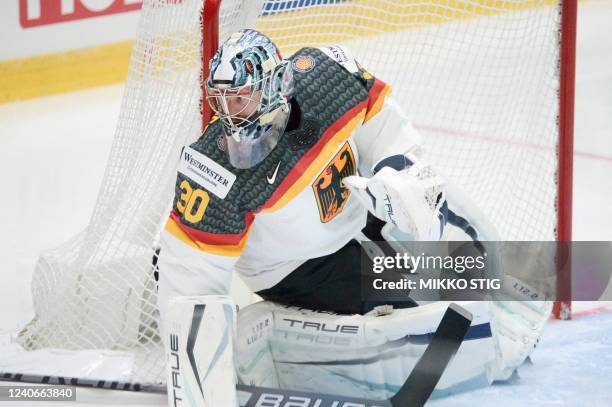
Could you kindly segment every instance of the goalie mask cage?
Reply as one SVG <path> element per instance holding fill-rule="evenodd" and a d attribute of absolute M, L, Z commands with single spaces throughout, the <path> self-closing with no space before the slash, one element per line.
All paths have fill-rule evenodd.
<path fill-rule="evenodd" d="M 163 349 L 158 331 L 155 278 L 152 263 L 157 239 L 169 212 L 180 148 L 198 138 L 209 111 L 202 104 L 201 78 L 208 74 L 208 62 L 219 41 L 240 28 L 255 27 L 276 41 L 285 58 L 303 46 L 346 44 L 366 70 L 393 86 L 393 94 L 423 137 L 425 155 L 445 177 L 462 187 L 494 224 L 503 240 L 571 240 L 571 193 L 574 63 L 576 0 L 302 0 L 298 1 L 268 0 L 145 0 L 131 59 L 118 125 L 103 183 L 88 227 L 74 239 L 39 258 L 31 285 L 36 317 L 18 334 L 18 343 L 25 351 L 16 357 L 35 362 L 37 373 L 145 383 L 165 382 Z M 63 361 L 47 367 L 41 360 L 44 355 Z M 61 370 L 72 360 L 81 371 L 74 373 Z M 556 310 L 568 314 L 568 302 Z M 111 373 L 105 366 L 120 366 Z"/>

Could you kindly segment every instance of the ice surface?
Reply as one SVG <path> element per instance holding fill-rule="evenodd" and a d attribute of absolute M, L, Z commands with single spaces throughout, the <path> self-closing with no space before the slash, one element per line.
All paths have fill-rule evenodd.
<path fill-rule="evenodd" d="M 600 407 L 612 405 L 612 387 L 610 383 L 612 372 L 612 309 L 607 311 L 585 316 L 573 321 L 553 321 L 547 326 L 540 344 L 531 357 L 533 363 L 522 366 L 515 377 L 507 383 L 496 384 L 490 387 L 429 402 L 430 406 L 460 407 L 490 405 L 519 407 L 528 406 L 569 406 L 576 407 L 585 406 Z"/>

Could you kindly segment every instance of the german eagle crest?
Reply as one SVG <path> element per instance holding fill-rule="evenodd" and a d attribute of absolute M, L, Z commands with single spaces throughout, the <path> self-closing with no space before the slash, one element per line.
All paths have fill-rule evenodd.
<path fill-rule="evenodd" d="M 351 192 L 341 184 L 341 180 L 345 177 L 356 174 L 356 166 L 353 152 L 348 142 L 346 142 L 334 157 L 325 169 L 321 172 L 312 185 L 318 206 L 321 222 L 325 223 L 331 220 L 341 212 Z"/>

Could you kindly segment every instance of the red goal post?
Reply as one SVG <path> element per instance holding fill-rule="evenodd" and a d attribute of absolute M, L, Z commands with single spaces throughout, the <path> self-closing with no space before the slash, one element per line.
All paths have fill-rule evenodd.
<path fill-rule="evenodd" d="M 557 211 L 557 240 L 561 242 L 570 242 L 572 238 L 573 173 L 574 133 L 575 74 L 576 54 L 577 14 L 577 0 L 563 1 L 561 22 L 560 61 L 559 111 L 558 184 Z M 554 316 L 559 319 L 571 319 L 571 268 L 559 268 L 558 279 L 558 289 L 561 299 L 555 302 L 553 309 Z M 571 260 L 571 252 L 567 254 Z"/>

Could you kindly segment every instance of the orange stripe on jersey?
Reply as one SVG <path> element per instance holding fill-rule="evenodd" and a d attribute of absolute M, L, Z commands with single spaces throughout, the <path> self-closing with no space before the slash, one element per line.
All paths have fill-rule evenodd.
<path fill-rule="evenodd" d="M 165 230 L 184 243 L 192 247 L 212 254 L 228 256 L 240 256 L 245 247 L 250 226 L 245 229 L 245 232 L 238 235 L 226 235 L 205 233 L 189 227 L 181 223 L 176 219 L 173 212 L 169 218 L 165 226 Z M 218 242 L 205 243 L 195 237 L 196 234 L 214 235 Z M 236 244 L 223 244 L 219 241 L 226 237 L 231 238 L 235 236 L 241 236 Z"/>
<path fill-rule="evenodd" d="M 262 212 L 273 212 L 282 208 L 305 188 L 309 185 L 341 145 L 352 133 L 357 126 L 362 123 L 365 116 L 367 100 L 351 108 L 347 113 L 328 128 L 317 143 L 299 160 L 291 171 L 283 180 L 279 186 L 262 208 Z"/>
<path fill-rule="evenodd" d="M 377 114 L 379 113 L 382 108 L 385 99 L 391 91 L 391 87 L 380 80 L 376 79 L 374 84 L 370 90 L 370 95 L 369 95 L 367 111 L 364 121 L 364 123 L 368 121 Z"/>
<path fill-rule="evenodd" d="M 251 225 L 254 219 L 254 213 L 248 211 L 245 215 L 245 228 L 242 232 L 234 234 L 228 233 L 214 233 L 206 232 L 193 228 L 182 223 L 179 215 L 176 211 L 172 211 L 170 217 L 178 224 L 184 232 L 197 242 L 212 245 L 231 245 L 235 246 L 240 244 Z"/>

